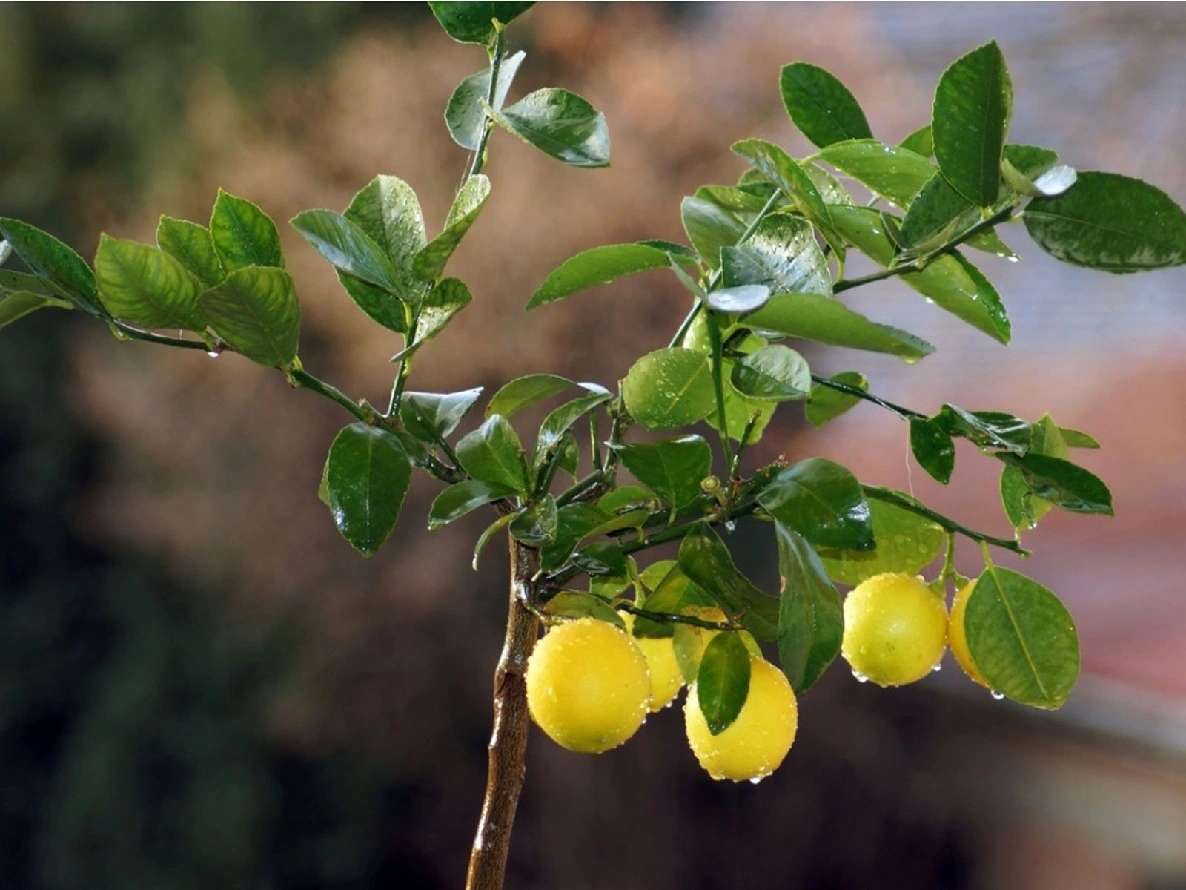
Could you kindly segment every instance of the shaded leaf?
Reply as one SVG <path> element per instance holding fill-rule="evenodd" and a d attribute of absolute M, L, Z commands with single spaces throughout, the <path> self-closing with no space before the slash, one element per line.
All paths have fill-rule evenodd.
<path fill-rule="evenodd" d="M 567 560 L 581 540 L 587 537 L 591 531 L 609 518 L 609 514 L 598 507 L 587 503 L 571 503 L 558 508 L 556 533 L 552 542 L 543 548 L 541 555 L 541 567 L 548 571 L 560 566 Z"/>
<path fill-rule="evenodd" d="M 820 555 L 828 576 L 838 582 L 855 586 L 868 578 L 885 573 L 917 574 L 937 557 L 941 550 L 946 537 L 944 529 L 933 521 L 895 504 L 875 499 L 868 502 L 875 547 L 870 550 L 836 549 L 821 549 Z"/>
<path fill-rule="evenodd" d="M 330 210 L 314 209 L 297 214 L 290 222 L 313 247 L 332 265 L 341 272 L 395 294 L 399 291 L 395 270 L 380 246 L 359 226 L 343 215 Z"/>
<path fill-rule="evenodd" d="M 613 394 L 594 383 L 581 383 L 580 386 L 590 391 L 588 395 L 583 396 L 555 408 L 546 417 L 541 425 L 536 447 L 537 455 L 557 445 L 571 426 L 582 416 L 610 399 Z"/>
<path fill-rule="evenodd" d="M 840 653 L 843 631 L 843 608 L 840 596 L 830 581 L 816 552 L 801 535 L 775 522 L 779 561 L 779 570 L 782 581 L 777 639 L 780 665 L 797 695 L 811 687 Z"/>
<path fill-rule="evenodd" d="M 518 437 L 510 423 L 501 415 L 494 415 L 486 420 L 480 427 L 463 437 L 456 445 L 456 453 L 461 466 L 471 477 L 524 494 L 528 491 L 529 485 L 526 459 Z"/>
<path fill-rule="evenodd" d="M 513 494 L 513 490 L 497 485 L 493 485 L 477 479 L 473 479 L 451 485 L 442 491 L 434 500 L 430 507 L 428 525 L 430 530 L 435 530 L 467 514 L 480 507 Z"/>
<path fill-rule="evenodd" d="M 574 620 L 589 617 L 608 622 L 623 629 L 627 626 L 618 612 L 601 598 L 591 593 L 564 590 L 558 593 L 543 606 L 544 613 L 554 618 Z"/>
<path fill-rule="evenodd" d="M 531 547 L 543 547 L 556 539 L 558 523 L 557 505 L 554 497 L 549 494 L 535 504 L 530 505 L 516 515 L 509 528 L 511 535 L 522 544 Z"/>
<path fill-rule="evenodd" d="M 640 482 L 677 510 L 689 504 L 700 495 L 700 482 L 711 473 L 712 455 L 709 444 L 700 436 L 690 435 L 668 440 L 638 445 L 611 445 L 625 468 Z"/>
<path fill-rule="evenodd" d="M 846 468 L 824 458 L 810 458 L 782 470 L 758 493 L 757 502 L 777 521 L 797 532 L 819 547 L 865 550 L 875 547 L 869 507 L 858 481 Z"/>
<path fill-rule="evenodd" d="M 719 267 L 721 248 L 735 245 L 747 228 L 747 223 L 734 212 L 714 202 L 701 197 L 685 197 L 681 203 L 681 220 L 686 234 L 703 261 L 712 268 Z"/>
<path fill-rule="evenodd" d="M 77 307 L 92 314 L 107 315 L 99 299 L 94 275 L 84 260 L 70 247 L 42 230 L 16 219 L 0 218 L 0 235 L 8 245 L 9 249 L 17 254 L 31 271 L 51 285 L 59 294 Z"/>
<path fill-rule="evenodd" d="M 860 396 L 839 391 L 822 384 L 817 384 L 812 387 L 808 402 L 805 407 L 805 415 L 808 421 L 818 428 L 845 413 L 861 401 Z M 868 382 L 863 374 L 852 370 L 834 375 L 829 379 L 833 382 L 864 391 L 868 389 Z"/>
<path fill-rule="evenodd" d="M 1051 502 L 1057 507 L 1070 512 L 1094 514 L 1113 515 L 1112 496 L 1104 482 L 1089 471 L 1064 459 L 1031 452 L 1023 456 L 1007 453 L 997 455 L 1006 465 L 1019 470 L 1032 492 L 1039 497 Z"/>
<path fill-rule="evenodd" d="M 325 470 L 326 500 L 339 532 L 353 547 L 366 556 L 372 556 L 389 536 L 395 524 L 410 481 L 411 464 L 398 439 L 386 431 L 360 422 L 343 428 L 331 445 Z"/>
<path fill-rule="evenodd" d="M 0 330 L 39 309 L 46 308 L 72 308 L 70 304 L 64 301 L 25 291 L 16 291 L 0 293 Z"/>
<path fill-rule="evenodd" d="M 400 406 L 400 417 L 408 431 L 421 440 L 432 441 L 436 438 L 446 438 L 455 430 L 465 415 L 477 401 L 483 391 L 481 387 L 447 394 L 417 392 L 404 392 Z"/>
<path fill-rule="evenodd" d="M 828 209 L 812 179 L 800 165 L 780 147 L 762 139 L 748 139 L 733 144 L 731 150 L 745 159 L 780 188 L 795 207 L 802 213 L 805 218 L 819 229 L 831 247 L 843 258 L 844 246 L 833 229 Z"/>
<path fill-rule="evenodd" d="M 466 43 L 489 44 L 496 32 L 495 22 L 505 26 L 533 6 L 534 2 L 461 2 L 455 0 L 430 0 L 429 5 L 434 15 L 447 34 L 456 41 Z"/>
<path fill-rule="evenodd" d="M 162 215 L 156 231 L 156 240 L 160 249 L 178 261 L 205 287 L 211 287 L 224 280 L 225 274 L 215 250 L 213 240 L 209 229 L 199 224 Z"/>
<path fill-rule="evenodd" d="M 797 352 L 779 343 L 763 347 L 741 359 L 732 367 L 731 382 L 740 394 L 753 399 L 779 401 L 807 398 L 811 388 L 811 375 L 806 360 Z"/>
<path fill-rule="evenodd" d="M 950 435 L 937 423 L 929 419 L 911 418 L 910 423 L 910 442 L 913 455 L 921 467 L 936 480 L 944 484 L 949 482 L 954 467 L 955 457 L 954 443 Z"/>
<path fill-rule="evenodd" d="M 684 537 L 678 552 L 678 565 L 686 577 L 712 598 L 727 614 L 736 619 L 760 641 L 773 641 L 777 635 L 779 599 L 758 589 L 736 567 L 726 545 L 709 527 L 705 526 Z"/>
<path fill-rule="evenodd" d="M 737 633 L 723 632 L 715 635 L 708 643 L 701 659 L 696 681 L 696 697 L 711 734 L 716 735 L 728 728 L 738 716 L 748 695 L 751 669 L 750 654 Z"/>
<path fill-rule="evenodd" d="M 445 118 L 450 134 L 458 144 L 470 151 L 476 151 L 486 124 L 485 103 L 489 94 L 491 69 L 487 67 L 465 78 L 452 93 L 446 107 Z M 504 104 L 511 85 L 526 53 L 520 51 L 502 59 L 499 70 L 497 85 L 491 106 L 495 110 L 500 110 Z"/>
<path fill-rule="evenodd" d="M 436 283 L 420 305 L 413 342 L 391 359 L 397 361 L 413 353 L 443 330 L 455 315 L 472 302 L 473 297 L 465 283 L 455 278 L 446 278 Z"/>

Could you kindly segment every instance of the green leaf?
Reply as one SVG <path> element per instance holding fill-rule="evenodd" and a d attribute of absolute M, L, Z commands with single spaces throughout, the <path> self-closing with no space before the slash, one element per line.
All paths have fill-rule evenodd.
<path fill-rule="evenodd" d="M 400 417 L 408 431 L 421 440 L 430 442 L 437 438 L 445 438 L 455 431 L 461 420 L 477 401 L 483 391 L 481 387 L 447 394 L 419 392 L 404 392 L 400 407 Z"/>
<path fill-rule="evenodd" d="M 852 310 L 836 299 L 816 294 L 786 293 L 775 295 L 763 308 L 745 318 L 745 324 L 759 330 L 773 331 L 789 336 L 826 344 L 894 355 L 909 362 L 915 361 L 933 352 L 935 348 L 925 341 L 905 331 L 875 322 Z"/>
<path fill-rule="evenodd" d="M 936 173 L 920 191 L 911 204 L 901 223 L 900 238 L 903 247 L 917 253 L 924 253 L 956 241 L 966 219 L 968 228 L 981 221 L 980 210 L 952 188 L 942 174 Z"/>
<path fill-rule="evenodd" d="M 934 166 L 924 157 L 902 147 L 892 147 L 873 139 L 863 139 L 834 143 L 820 150 L 817 157 L 842 173 L 856 180 L 873 192 L 901 208 L 907 208 L 915 196 L 935 172 Z"/>
<path fill-rule="evenodd" d="M 1033 493 L 1066 511 L 1079 513 L 1113 515 L 1112 496 L 1106 485 L 1096 476 L 1087 470 L 1063 459 L 1031 452 L 1023 456 L 1007 453 L 997 455 L 1006 465 L 1018 469 Z"/>
<path fill-rule="evenodd" d="M 494 119 L 502 126 L 551 157 L 571 166 L 592 168 L 609 166 L 610 158 L 609 132 L 604 116 L 579 95 L 560 88 L 544 88 L 530 94 L 518 102 L 494 114 Z"/>
<path fill-rule="evenodd" d="M 1096 449 L 1100 448 L 1100 444 L 1094 437 L 1080 430 L 1064 427 L 1060 427 L 1059 430 L 1067 446 L 1071 448 L 1077 448 Z"/>
<path fill-rule="evenodd" d="M 182 264 L 205 288 L 220 284 L 226 277 L 215 250 L 213 240 L 209 229 L 199 224 L 162 215 L 156 231 L 156 238 L 159 248 Z"/>
<path fill-rule="evenodd" d="M 728 314 L 754 311 L 764 305 L 770 299 L 771 291 L 767 285 L 740 285 L 738 286 L 718 289 L 704 295 L 704 301 L 707 306 L 714 311 Z"/>
<path fill-rule="evenodd" d="M 653 269 L 664 268 L 669 265 L 668 252 L 659 248 L 638 243 L 626 243 L 598 247 L 584 251 L 567 260 L 550 274 L 533 295 L 527 305 L 528 310 L 559 300 L 581 290 L 610 282 L 622 277 Z"/>
<path fill-rule="evenodd" d="M 872 134 L 866 118 L 855 97 L 834 75 L 822 68 L 805 62 L 797 62 L 783 66 L 780 76 L 780 90 L 788 113 L 792 121 L 807 138 L 817 146 L 822 147 L 845 140 L 871 138 Z"/>
<path fill-rule="evenodd" d="M 835 419 L 845 413 L 861 401 L 859 396 L 839 391 L 822 384 L 817 384 L 812 387 L 808 402 L 805 407 L 805 416 L 812 425 L 818 428 Z M 863 374 L 852 370 L 834 375 L 829 379 L 833 382 L 865 391 L 868 389 L 868 382 Z"/>
<path fill-rule="evenodd" d="M 764 346 L 743 358 L 734 365 L 731 374 L 731 382 L 738 392 L 751 399 L 776 401 L 806 399 L 811 389 L 811 374 L 806 360 L 797 352 L 780 344 Z"/>
<path fill-rule="evenodd" d="M 425 281 L 433 281 L 441 275 L 449 259 L 477 218 L 490 194 L 490 181 L 486 176 L 479 174 L 469 178 L 458 192 L 447 216 L 443 231 L 418 252 L 414 257 L 412 270 L 415 275 Z"/>
<path fill-rule="evenodd" d="M 465 78 L 453 92 L 446 107 L 445 118 L 448 129 L 455 142 L 470 151 L 476 151 L 480 143 L 482 133 L 486 125 L 485 103 L 489 94 L 491 69 L 487 67 Z M 502 108 L 517 71 L 526 55 L 522 50 L 503 58 L 500 65 L 497 84 L 491 107 L 496 111 Z"/>
<path fill-rule="evenodd" d="M 688 606 L 715 606 L 715 601 L 691 581 L 674 561 L 663 561 L 654 565 L 663 569 L 663 574 L 654 585 L 653 591 L 642 604 L 646 610 L 665 615 L 678 615 Z M 653 620 L 642 616 L 636 616 L 633 629 L 635 637 L 672 638 L 676 635 L 674 622 Z M 685 672 L 695 679 L 698 662 Z M 685 627 L 694 632 L 703 632 L 701 628 Z M 643 581 L 645 586 L 648 572 L 643 572 Z"/>
<path fill-rule="evenodd" d="M 98 298 L 95 277 L 81 256 L 65 244 L 42 230 L 15 219 L 0 218 L 0 235 L 33 273 L 47 282 L 62 296 L 78 308 L 105 317 L 106 312 Z"/>
<path fill-rule="evenodd" d="M 856 478 L 843 466 L 822 458 L 809 458 L 779 472 L 758 495 L 758 503 L 777 521 L 798 532 L 818 547 L 865 550 L 875 547 L 869 505 Z"/>
<path fill-rule="evenodd" d="M 933 156 L 934 148 L 931 126 L 928 124 L 914 131 L 899 143 L 899 147 L 906 149 L 927 158 Z"/>
<path fill-rule="evenodd" d="M 556 531 L 552 542 L 543 548 L 541 554 L 541 567 L 548 571 L 560 566 L 567 560 L 581 540 L 587 537 L 593 529 L 605 522 L 609 517 L 608 513 L 591 504 L 583 503 L 571 503 L 558 508 Z"/>
<path fill-rule="evenodd" d="M 803 218 L 780 212 L 764 217 L 750 236 L 742 243 L 721 248 L 723 274 L 722 281 L 725 286 L 748 285 L 766 285 L 775 293 L 794 293 L 828 295 L 832 294 L 832 282 L 827 260 L 815 239 L 813 226 Z"/>
<path fill-rule="evenodd" d="M 750 445 L 759 441 L 777 406 L 777 402 L 766 400 L 757 400 L 744 395 L 733 385 L 732 378 L 737 363 L 731 360 L 722 361 L 722 371 L 727 435 L 735 441 L 740 441 L 752 419 L 755 419 L 747 441 Z M 719 429 L 719 423 L 716 411 L 711 411 L 705 419 L 712 428 Z"/>
<path fill-rule="evenodd" d="M 9 258 L 12 252 L 11 245 L 6 241 L 0 239 L 0 265 L 3 265 Z"/>
<path fill-rule="evenodd" d="M 45 307 L 72 309 L 70 304 L 57 299 L 25 291 L 16 291 L 0 294 L 0 330 L 37 310 Z"/>
<path fill-rule="evenodd" d="M 993 205 L 999 193 L 1001 160 L 1012 109 L 1012 86 L 1003 55 L 995 42 L 990 42 L 957 59 L 940 77 L 934 97 L 932 128 L 935 156 L 943 175 L 955 190 L 972 203 L 981 207 Z"/>
<path fill-rule="evenodd" d="M 737 633 L 723 632 L 715 635 L 707 645 L 702 656 L 696 680 L 696 694 L 700 709 L 705 719 L 711 734 L 718 735 L 734 722 L 741 710 L 748 695 L 751 669 L 749 652 Z"/>
<path fill-rule="evenodd" d="M 513 513 L 508 513 L 501 516 L 488 526 L 479 537 L 475 545 L 471 562 L 471 568 L 477 572 L 480 555 L 492 538 L 517 518 L 519 514 Z"/>
<path fill-rule="evenodd" d="M 58 290 L 36 275 L 0 268 L 0 292 L 6 291 L 15 292 L 19 291 L 35 294 L 43 297 L 56 298 L 60 296 Z M 7 245 L 7 241 L 0 244 Z"/>
<path fill-rule="evenodd" d="M 1021 472 L 1015 468 L 1006 466 L 1002 470 L 999 487 L 1003 507 L 1011 525 L 1018 530 L 1027 530 L 1035 527 L 1038 519 L 1035 510 L 1035 497 Z M 1049 507 L 1049 502 L 1044 502 Z"/>
<path fill-rule="evenodd" d="M 395 273 L 396 295 L 412 307 L 418 307 L 429 290 L 429 285 L 415 276 L 412 270 L 415 255 L 428 243 L 422 211 L 415 192 L 409 184 L 394 176 L 379 175 L 357 193 L 344 213 L 345 217 L 355 224 L 379 246 L 388 259 Z M 366 312 L 365 307 L 351 291 L 351 295 Z"/>
<path fill-rule="evenodd" d="M 966 438 L 982 449 L 1001 449 L 1022 456 L 1029 450 L 1032 437 L 1032 426 L 1025 421 L 1001 412 L 970 412 L 951 404 L 944 404 L 941 409 L 932 419 L 949 434 Z"/>
<path fill-rule="evenodd" d="M 259 266 L 239 269 L 230 273 L 223 283 L 200 294 L 199 304 L 214 332 L 233 349 L 253 361 L 269 367 L 284 367 L 292 363 L 297 354 L 300 324 L 300 308 L 291 277 L 283 269 Z"/>
<path fill-rule="evenodd" d="M 1027 231 L 1038 246 L 1057 259 L 1075 265 L 1117 273 L 1135 272 L 1186 264 L 1186 212 L 1161 190 L 1141 180 L 1116 174 L 1086 171 L 1080 173 L 1074 186 L 1058 197 L 1033 199 L 1025 208 L 1023 218 Z"/>
<path fill-rule="evenodd" d="M 601 496 L 597 504 L 599 509 L 613 513 L 640 505 L 658 505 L 651 492 L 639 486 L 631 485 L 621 485 Z"/>
<path fill-rule="evenodd" d="M 435 530 L 467 514 L 480 507 L 513 494 L 511 489 L 479 480 L 472 479 L 451 485 L 445 489 L 434 499 L 429 511 L 429 530 Z"/>
<path fill-rule="evenodd" d="M 818 555 L 801 535 L 775 522 L 780 574 L 782 581 L 777 639 L 780 665 L 797 694 L 807 690 L 814 684 L 839 654 L 843 635 L 843 608 L 840 596 L 828 578 Z"/>
<path fill-rule="evenodd" d="M 674 571 L 678 571 L 678 563 L 674 560 L 666 559 L 657 561 L 648 566 L 639 573 L 639 580 L 647 590 L 654 592 L 667 576 Z"/>
<path fill-rule="evenodd" d="M 509 418 L 519 411 L 578 385 L 567 378 L 551 374 L 533 374 L 514 379 L 499 389 L 491 399 L 484 413 L 488 417 L 497 413 Z"/>
<path fill-rule="evenodd" d="M 344 216 L 331 210 L 315 209 L 299 213 L 290 222 L 313 247 L 332 265 L 341 272 L 395 294 L 399 291 L 395 270 L 381 248 L 356 224 Z"/>
<path fill-rule="evenodd" d="M 901 280 L 937 305 L 1002 343 L 1007 343 L 1011 335 L 1011 325 L 1006 311 L 996 291 L 979 270 L 956 251 L 932 259 L 922 271 L 901 275 Z M 833 207 L 833 219 L 840 232 L 864 253 L 884 268 L 895 262 L 896 250 L 885 230 L 884 221 L 880 214 L 868 208 L 850 207 Z"/>
<path fill-rule="evenodd" d="M 946 537 L 944 529 L 933 521 L 897 505 L 875 499 L 868 502 L 875 548 L 871 550 L 827 549 L 821 551 L 820 555 L 829 577 L 840 583 L 855 585 L 878 574 L 895 573 L 917 574 L 938 556 Z"/>
<path fill-rule="evenodd" d="M 505 26 L 533 6 L 535 2 L 457 2 L 453 0 L 429 0 L 429 5 L 434 15 L 447 34 L 456 41 L 466 43 L 489 44 L 496 32 L 496 23 Z"/>
<path fill-rule="evenodd" d="M 666 348 L 644 355 L 633 364 L 622 383 L 622 391 L 627 411 L 647 430 L 660 430 L 683 426 L 704 418 L 713 408 L 715 399 L 710 366 L 705 354 L 682 348 Z"/>
<path fill-rule="evenodd" d="M 546 450 L 556 447 L 572 425 L 581 417 L 599 405 L 609 400 L 613 396 L 609 391 L 593 383 L 581 383 L 581 387 L 589 390 L 589 394 L 575 399 L 552 410 L 545 418 L 541 425 L 536 445 L 536 455 L 542 455 Z"/>
<path fill-rule="evenodd" d="M 1029 145 L 1006 145 L 1001 165 L 1002 176 L 1007 186 L 1020 194 L 1035 197 L 1052 197 L 1061 194 L 1071 187 L 1077 180 L 1077 172 L 1069 166 L 1057 164 L 1058 154 L 1051 150 Z"/>
<path fill-rule="evenodd" d="M 677 510 L 687 506 L 700 495 L 700 481 L 710 474 L 712 461 L 711 449 L 707 442 L 697 434 L 639 445 L 611 445 L 625 468 L 640 482 Z"/>
<path fill-rule="evenodd" d="M 684 198 L 681 203 L 681 219 L 685 233 L 704 262 L 714 269 L 719 265 L 721 248 L 735 245 L 747 228 L 747 223 L 734 212 L 710 200 L 698 196 Z"/>
<path fill-rule="evenodd" d="M 558 523 L 557 507 L 554 496 L 548 494 L 539 502 L 527 507 L 517 515 L 510 525 L 510 533 L 519 542 L 530 547 L 540 547 L 549 544 L 556 539 Z"/>
<path fill-rule="evenodd" d="M 574 620 L 589 617 L 608 622 L 625 629 L 625 622 L 615 609 L 599 597 L 591 593 L 564 590 L 558 593 L 544 605 L 543 612 L 553 618 Z"/>
<path fill-rule="evenodd" d="M 1071 615 L 1052 592 L 1025 576 L 1004 568 L 990 567 L 979 579 L 967 602 L 964 620 L 969 649 L 973 660 L 992 688 L 1017 702 L 1045 709 L 1056 709 L 1064 703 L 1077 679 L 1080 665 L 1078 636 Z"/>
<path fill-rule="evenodd" d="M 327 502 L 339 532 L 353 547 L 366 556 L 372 556 L 389 536 L 395 524 L 410 482 L 411 464 L 398 439 L 384 430 L 362 423 L 355 423 L 343 429 L 330 446 L 325 473 Z"/>
<path fill-rule="evenodd" d="M 147 328 L 177 328 L 200 332 L 207 326 L 198 300 L 199 282 L 176 260 L 159 249 L 132 241 L 112 238 L 103 233 L 96 253 L 95 266 L 99 295 L 107 311 L 116 318 L 130 324 Z"/>
<path fill-rule="evenodd" d="M 390 360 L 398 361 L 414 353 L 424 344 L 440 333 L 454 316 L 472 302 L 473 297 L 465 283 L 455 278 L 446 278 L 436 283 L 420 305 L 413 342 Z"/>
<path fill-rule="evenodd" d="M 954 467 L 955 457 L 954 443 L 950 435 L 937 423 L 931 419 L 911 418 L 910 423 L 910 443 L 913 455 L 921 467 L 936 480 L 946 485 L 949 481 Z"/>
<path fill-rule="evenodd" d="M 463 437 L 456 445 L 457 457 L 463 469 L 473 478 L 523 494 L 527 493 L 529 486 L 526 459 L 518 437 L 510 423 L 500 415 L 494 415 L 486 420 L 480 427 Z"/>
<path fill-rule="evenodd" d="M 591 576 L 624 578 L 628 575 L 629 567 L 625 556 L 617 544 L 608 542 L 591 543 L 573 554 L 571 558 L 573 564 L 582 571 Z"/>
<path fill-rule="evenodd" d="M 711 529 L 705 526 L 688 535 L 682 540 L 678 553 L 678 566 L 688 578 L 715 601 L 731 617 L 740 619 L 742 625 L 759 640 L 772 642 L 777 636 L 779 599 L 758 589 L 736 567 L 727 547 Z"/>
<path fill-rule="evenodd" d="M 371 319 L 387 329 L 402 334 L 407 333 L 410 320 L 409 311 L 403 302 L 389 291 L 344 274 L 339 271 L 337 275 L 340 284 L 355 304 Z"/>
<path fill-rule="evenodd" d="M 222 266 L 228 273 L 252 266 L 284 268 L 284 258 L 277 228 L 271 218 L 252 202 L 232 195 L 220 189 L 214 205 L 209 227 L 215 249 Z"/>

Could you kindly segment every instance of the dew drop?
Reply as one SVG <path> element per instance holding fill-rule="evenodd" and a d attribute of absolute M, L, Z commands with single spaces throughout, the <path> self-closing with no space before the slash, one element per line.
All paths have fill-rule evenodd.
<path fill-rule="evenodd" d="M 760 783 L 766 776 L 763 774 L 762 774 L 752 777 L 748 780 L 751 784 L 756 785 Z"/>
<path fill-rule="evenodd" d="M 208 350 L 206 354 L 210 358 L 214 359 L 218 358 L 220 354 L 220 350 Z"/>
<path fill-rule="evenodd" d="M 736 528 L 736 522 L 732 520 L 729 520 L 724 523 L 724 527 L 727 532 L 733 532 Z"/>
<path fill-rule="evenodd" d="M 1005 695 L 998 691 L 994 690 L 990 690 L 991 695 L 993 699 L 999 701 L 1004 699 Z"/>
<path fill-rule="evenodd" d="M 852 672 L 852 674 L 855 680 L 860 683 L 866 683 L 869 678 L 858 671 L 854 669 Z"/>
<path fill-rule="evenodd" d="M 942 667 L 942 662 L 936 662 L 931 669 L 932 672 L 937 672 L 941 671 Z"/>
<path fill-rule="evenodd" d="M 1020 259 L 1017 255 L 1010 256 L 1005 257 L 1009 262 L 1014 263 L 1018 263 Z"/>

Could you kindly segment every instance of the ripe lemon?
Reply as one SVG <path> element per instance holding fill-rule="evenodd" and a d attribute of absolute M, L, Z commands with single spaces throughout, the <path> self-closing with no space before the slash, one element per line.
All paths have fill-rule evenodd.
<path fill-rule="evenodd" d="M 920 578 L 903 573 L 887 573 L 868 578 L 849 593 L 844 602 L 844 627 L 842 654 L 856 674 L 884 687 L 908 684 L 924 677 L 940 660 L 945 649 L 948 623 L 945 604 Z"/>
<path fill-rule="evenodd" d="M 591 617 L 557 625 L 540 640 L 529 660 L 526 675 L 528 706 L 533 719 L 548 736 L 567 749 L 583 753 L 600 753 L 622 744 L 636 732 L 645 719 L 651 696 L 651 683 L 646 659 L 632 637 L 612 624 Z"/>
<path fill-rule="evenodd" d="M 950 614 L 948 629 L 948 640 L 951 651 L 957 662 L 969 678 L 980 685 L 990 688 L 986 679 L 974 663 L 967 642 L 964 624 L 964 619 L 967 601 L 977 581 L 972 580 L 959 590 L 954 597 Z"/>
<path fill-rule="evenodd" d="M 651 683 L 650 712 L 657 712 L 671 703 L 678 693 L 684 682 L 674 650 L 672 637 L 659 638 L 633 637 L 634 642 L 643 653 L 649 670 Z M 635 615 L 626 613 L 623 617 L 629 632 L 633 632 Z"/>
<path fill-rule="evenodd" d="M 690 687 L 685 706 L 685 724 L 689 744 L 700 765 L 716 780 L 727 779 L 737 782 L 745 780 L 757 781 L 771 774 L 782 762 L 792 745 L 797 731 L 798 715 L 795 695 L 784 673 L 763 659 L 751 655 L 751 677 L 747 698 L 736 720 L 718 735 L 712 735 L 700 708 L 695 683 Z"/>

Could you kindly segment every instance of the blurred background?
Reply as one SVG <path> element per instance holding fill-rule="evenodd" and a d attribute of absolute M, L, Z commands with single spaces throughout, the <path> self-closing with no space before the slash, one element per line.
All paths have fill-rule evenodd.
<path fill-rule="evenodd" d="M 417 478 L 395 536 L 374 560 L 362 560 L 338 536 L 315 494 L 327 446 L 346 416 L 246 361 L 116 342 L 98 326 L 47 310 L 0 332 L 0 888 L 7 890 L 460 887 L 483 790 L 492 669 L 501 643 L 505 572 L 493 548 L 475 575 L 468 554 L 484 516 L 429 536 L 421 520 L 437 486 Z M 758 787 L 713 784 L 687 752 L 678 708 L 657 715 L 629 745 L 597 759 L 568 754 L 535 731 L 507 880 L 510 888 L 1061 888 L 1163 890 L 1186 887 L 1186 605 L 1180 537 L 1186 525 L 1186 269 L 1117 278 L 1060 265 L 1008 230 L 1021 264 L 977 258 L 1011 310 L 1015 341 L 1007 350 L 893 283 L 854 291 L 852 305 L 931 340 L 939 350 L 918 366 L 841 350 L 808 351 L 815 372 L 865 371 L 875 392 L 928 413 L 946 401 L 1084 428 L 1104 444 L 1081 459 L 1113 487 L 1116 519 L 1051 514 L 1028 540 L 1037 551 L 1024 570 L 1062 596 L 1079 622 L 1085 675 L 1064 711 L 1050 716 L 995 702 L 950 666 L 913 688 L 885 693 L 853 682 L 841 663 L 803 701 L 799 741 L 781 771 Z M 827 66 L 855 91 L 880 138 L 894 142 L 927 121 L 934 82 L 951 59 L 994 37 L 1003 45 L 1017 95 L 1010 140 L 1058 147 L 1068 164 L 1144 177 L 1186 204 L 1186 8 L 1179 4 L 541 4 L 511 30 L 511 47 L 529 52 L 512 97 L 546 84 L 574 88 L 608 115 L 615 153 L 608 171 L 570 171 L 499 132 L 492 145 L 493 198 L 450 269 L 471 284 L 476 300 L 417 362 L 414 389 L 493 388 L 519 374 L 544 370 L 613 384 L 637 355 L 666 344 L 685 301 L 663 276 L 645 276 L 525 317 L 520 308 L 548 271 L 579 249 L 640 238 L 681 239 L 678 200 L 705 182 L 733 182 L 743 167 L 727 146 L 752 134 L 807 152 L 780 105 L 778 66 L 797 59 Z M 431 232 L 440 226 L 468 159 L 449 139 L 440 116 L 453 85 L 485 62 L 480 50 L 451 43 L 417 4 L 115 4 L 0 5 L 0 212 L 49 229 L 91 257 L 100 231 L 150 241 L 160 212 L 204 221 L 218 186 L 252 199 L 279 221 L 309 207 L 341 208 L 377 171 L 399 175 L 418 189 Z M 785 407 L 762 442 L 763 458 L 823 455 L 852 467 L 865 482 L 903 487 L 973 527 L 1005 534 L 993 463 L 961 450 L 949 490 L 910 465 L 905 427 L 865 404 L 817 434 Z M 356 397 L 382 398 L 398 341 L 362 316 L 296 232 L 280 226 L 302 300 L 304 365 Z M 730 543 L 767 585 L 776 584 L 773 548 L 741 527 Z M 976 551 L 963 547 L 959 564 L 975 573 Z"/>

